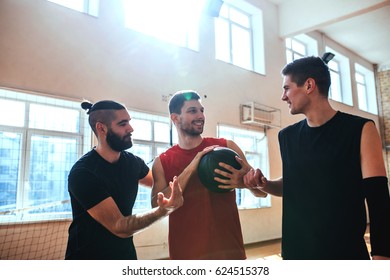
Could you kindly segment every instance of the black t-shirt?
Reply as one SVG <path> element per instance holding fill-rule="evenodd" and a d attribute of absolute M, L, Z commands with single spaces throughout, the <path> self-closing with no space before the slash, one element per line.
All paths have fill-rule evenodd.
<path fill-rule="evenodd" d="M 65 259 L 137 259 L 132 237 L 126 238 L 120 238 L 114 235 L 90 216 L 87 210 L 109 197 L 113 198 L 121 212 L 125 216 L 131 215 L 138 190 L 138 181 L 146 176 L 149 171 L 149 169 L 142 159 L 128 152 L 122 152 L 119 160 L 115 163 L 110 163 L 104 160 L 95 150 L 91 150 L 76 162 L 70 172 L 68 179 L 68 188 L 71 200 L 73 220 L 69 228 L 69 235 Z"/>
<path fill-rule="evenodd" d="M 283 203 L 282 254 L 284 259 L 369 259 L 364 237 L 366 226 L 366 220 L 365 199 L 362 184 L 362 178 L 360 158 L 360 146 L 362 129 L 365 123 L 370 120 L 340 112 L 338 112 L 333 118 L 320 127 L 309 127 L 306 120 L 304 120 L 286 128 L 279 133 L 279 140 L 283 164 Z"/>

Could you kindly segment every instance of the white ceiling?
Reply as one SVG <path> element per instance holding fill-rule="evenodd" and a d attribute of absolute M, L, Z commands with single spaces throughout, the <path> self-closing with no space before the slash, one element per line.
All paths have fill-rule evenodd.
<path fill-rule="evenodd" d="M 378 65 L 379 70 L 385 70 L 390 69 L 390 0 L 349 0 L 348 2 L 354 2 L 355 5 L 344 5 L 348 0 L 306 0 L 268 0 L 278 6 L 280 16 L 279 21 L 281 25 L 288 26 L 297 26 L 291 29 L 280 36 L 295 35 L 299 32 L 304 33 L 310 31 L 318 31 L 372 63 Z M 295 23 L 305 17 L 307 17 L 301 25 Z M 323 18 L 318 21 L 309 18 Z M 309 25 L 305 25 L 308 21 Z"/>

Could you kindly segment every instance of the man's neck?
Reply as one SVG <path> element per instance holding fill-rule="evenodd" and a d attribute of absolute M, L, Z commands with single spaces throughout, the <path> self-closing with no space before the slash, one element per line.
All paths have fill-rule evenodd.
<path fill-rule="evenodd" d="M 113 163 L 117 162 L 119 160 L 120 156 L 121 153 L 113 150 L 110 148 L 106 148 L 101 145 L 98 144 L 95 148 L 95 151 L 104 159 L 108 162 Z"/>
<path fill-rule="evenodd" d="M 195 148 L 201 144 L 203 140 L 202 136 L 200 135 L 195 136 L 187 135 L 179 135 L 179 147 L 183 149 L 188 150 Z"/>
<path fill-rule="evenodd" d="M 307 122 L 310 127 L 317 127 L 321 126 L 327 122 L 334 117 L 337 112 L 337 111 L 332 108 L 328 102 L 324 103 L 319 105 L 321 106 L 317 106 L 317 108 L 312 108 L 312 110 L 304 115 L 306 115 Z"/>

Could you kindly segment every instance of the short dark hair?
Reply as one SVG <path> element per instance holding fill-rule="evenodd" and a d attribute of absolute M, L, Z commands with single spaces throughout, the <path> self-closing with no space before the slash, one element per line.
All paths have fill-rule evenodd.
<path fill-rule="evenodd" d="M 119 103 L 111 100 L 103 100 L 93 104 L 88 101 L 81 102 L 82 109 L 86 110 L 89 116 L 88 120 L 91 128 L 97 137 L 96 126 L 96 122 L 100 122 L 108 126 L 109 126 L 115 118 L 115 110 L 122 110 L 127 108 Z"/>
<path fill-rule="evenodd" d="M 169 102 L 169 113 L 171 114 L 173 113 L 180 114 L 185 101 L 192 100 L 199 100 L 201 99 L 199 95 L 196 91 L 190 90 L 183 90 L 175 93 L 172 97 Z"/>
<path fill-rule="evenodd" d="M 331 81 L 330 72 L 328 67 L 322 59 L 318 57 L 311 56 L 298 59 L 286 65 L 282 70 L 282 75 L 291 77 L 291 80 L 299 86 L 301 86 L 305 83 L 308 78 L 314 79 L 320 92 L 323 96 L 328 97 L 329 87 L 330 89 Z"/>

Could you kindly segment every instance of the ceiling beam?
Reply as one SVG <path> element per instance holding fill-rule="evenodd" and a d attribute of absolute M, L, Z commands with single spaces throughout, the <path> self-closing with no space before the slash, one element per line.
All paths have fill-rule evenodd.
<path fill-rule="evenodd" d="M 291 0 L 282 2 L 278 5 L 279 13 L 279 34 L 283 38 L 320 29 L 325 26 L 337 22 L 381 8 L 390 4 L 390 0 L 308 0 Z"/>

